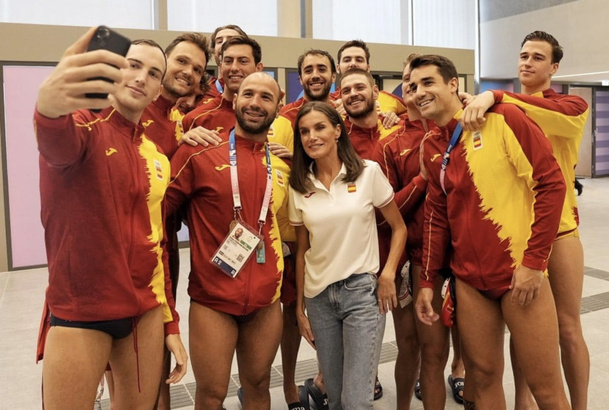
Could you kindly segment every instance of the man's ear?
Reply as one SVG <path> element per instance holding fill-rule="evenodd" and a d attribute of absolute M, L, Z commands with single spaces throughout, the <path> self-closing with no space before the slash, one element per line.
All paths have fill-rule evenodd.
<path fill-rule="evenodd" d="M 449 82 L 449 87 L 450 85 L 451 92 L 456 93 L 458 89 L 459 83 L 459 81 L 457 77 L 453 77 Z"/>
<path fill-rule="evenodd" d="M 261 71 L 263 70 L 263 63 L 261 62 L 257 64 L 256 67 L 256 71 L 260 72 Z"/>
<path fill-rule="evenodd" d="M 557 72 L 559 67 L 559 63 L 552 63 L 552 69 L 550 75 L 552 76 Z"/>
<path fill-rule="evenodd" d="M 154 98 L 153 101 L 156 101 L 162 93 L 164 88 L 162 84 L 161 84 L 159 88 L 158 92 Z"/>

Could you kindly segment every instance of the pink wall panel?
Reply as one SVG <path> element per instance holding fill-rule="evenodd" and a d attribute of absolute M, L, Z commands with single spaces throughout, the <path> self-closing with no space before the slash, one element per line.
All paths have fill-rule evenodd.
<path fill-rule="evenodd" d="M 33 114 L 39 86 L 50 72 L 53 67 L 29 66 L 3 66 L 5 122 L 6 163 L 8 187 L 8 199 L 10 219 L 7 223 L 10 230 L 10 237 L 12 268 L 18 268 L 46 264 L 43 230 L 40 219 L 39 175 L 38 156 L 33 128 Z"/>

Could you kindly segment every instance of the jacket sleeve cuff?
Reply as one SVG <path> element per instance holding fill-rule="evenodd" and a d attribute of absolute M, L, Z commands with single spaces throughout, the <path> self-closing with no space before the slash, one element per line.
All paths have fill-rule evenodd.
<path fill-rule="evenodd" d="M 504 91 L 502 90 L 492 90 L 493 95 L 495 100 L 495 103 L 499 103 L 502 102 L 504 94 Z"/>
<path fill-rule="evenodd" d="M 544 271 L 547 269 L 548 263 L 548 259 L 541 259 L 528 256 L 525 254 L 522 261 L 522 265 L 523 265 L 528 268 L 537 270 Z"/>
<path fill-rule="evenodd" d="M 179 323 L 175 321 L 171 321 L 173 322 L 165 323 L 164 326 L 164 330 L 165 336 L 173 334 L 180 334 L 179 325 Z"/>
<path fill-rule="evenodd" d="M 415 186 L 419 189 L 423 190 L 423 191 L 427 189 L 428 180 L 425 180 L 420 174 L 415 177 L 414 177 L 412 181 Z"/>

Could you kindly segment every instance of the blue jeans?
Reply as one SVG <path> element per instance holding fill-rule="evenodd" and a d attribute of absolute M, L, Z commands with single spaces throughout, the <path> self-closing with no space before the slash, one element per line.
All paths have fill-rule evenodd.
<path fill-rule="evenodd" d="M 313 333 L 318 356 L 328 396 L 330 410 L 352 410 L 373 409 L 374 385 L 380 354 L 385 325 L 385 315 L 380 314 L 376 295 L 377 283 L 376 276 L 372 274 L 354 274 L 348 278 L 332 284 L 316 297 L 306 299 L 306 308 Z"/>

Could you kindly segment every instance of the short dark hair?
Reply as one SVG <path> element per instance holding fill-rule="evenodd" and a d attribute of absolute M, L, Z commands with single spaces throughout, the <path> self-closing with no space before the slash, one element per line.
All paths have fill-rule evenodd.
<path fill-rule="evenodd" d="M 346 174 L 342 180 L 346 182 L 354 182 L 362 173 L 364 166 L 362 159 L 358 156 L 350 141 L 345 125 L 339 113 L 330 104 L 319 101 L 313 101 L 305 104 L 300 110 L 295 120 L 294 139 L 294 152 L 290 177 L 290 186 L 298 192 L 305 194 L 310 190 L 309 167 L 315 161 L 307 155 L 302 144 L 299 125 L 300 119 L 312 111 L 317 111 L 323 114 L 333 126 L 340 126 L 341 132 L 337 142 L 338 144 L 338 157 L 346 167 Z M 315 171 L 315 164 L 312 169 Z"/>
<path fill-rule="evenodd" d="M 201 34 L 193 32 L 191 33 L 184 33 L 175 38 L 166 48 L 164 52 L 166 56 L 169 56 L 177 45 L 182 42 L 189 42 L 195 44 L 200 50 L 204 52 L 206 61 L 206 65 L 209 60 L 210 56 L 210 52 L 207 38 Z"/>
<path fill-rule="evenodd" d="M 232 46 L 237 45 L 247 45 L 251 47 L 255 63 L 256 64 L 260 63 L 262 59 L 262 54 L 261 47 L 257 41 L 250 37 L 246 35 L 247 36 L 236 36 L 231 38 L 222 44 L 221 52 L 223 57 L 225 50 Z"/>
<path fill-rule="evenodd" d="M 558 42 L 555 37 L 548 33 L 543 31 L 538 30 L 531 33 L 526 36 L 525 37 L 521 44 L 521 49 L 527 41 L 544 41 L 550 44 L 552 48 L 552 63 L 560 63 L 563 56 L 563 49 Z"/>
<path fill-rule="evenodd" d="M 444 56 L 436 55 L 423 55 L 413 59 L 410 63 L 411 70 L 413 70 L 420 67 L 432 65 L 436 66 L 445 83 L 447 83 L 453 78 L 458 78 L 458 74 L 456 69 L 452 61 Z"/>
<path fill-rule="evenodd" d="M 342 54 L 344 50 L 351 47 L 355 47 L 363 49 L 365 53 L 366 59 L 366 63 L 369 64 L 370 60 L 370 53 L 369 49 L 364 41 L 359 39 L 355 39 L 347 42 L 338 50 L 338 54 L 337 56 L 339 65 L 341 60 Z"/>
<path fill-rule="evenodd" d="M 231 29 L 236 31 L 242 36 L 247 36 L 247 35 L 238 25 L 230 24 L 228 25 L 222 26 L 215 29 L 210 38 L 211 45 L 210 46 L 212 49 L 215 48 L 215 43 L 217 35 L 220 31 L 227 29 Z"/>
<path fill-rule="evenodd" d="M 132 45 L 145 45 L 157 48 L 160 50 L 163 56 L 165 64 L 165 66 L 164 70 L 162 74 L 161 81 L 163 80 L 166 73 L 167 67 L 167 58 L 165 53 L 163 49 L 156 41 L 149 39 L 136 39 L 131 42 Z"/>
<path fill-rule="evenodd" d="M 298 73 L 300 77 L 302 73 L 302 65 L 304 60 L 307 56 L 312 55 L 325 56 L 329 61 L 332 75 L 336 73 L 336 65 L 334 60 L 332 56 L 326 51 L 318 49 L 311 49 L 300 55 L 297 62 L 298 66 Z"/>
<path fill-rule="evenodd" d="M 373 76 L 372 75 L 369 71 L 357 68 L 353 68 L 342 74 L 338 85 L 341 86 L 343 80 L 348 77 L 355 74 L 364 75 L 368 80 L 372 89 L 376 84 L 376 83 Z"/>

